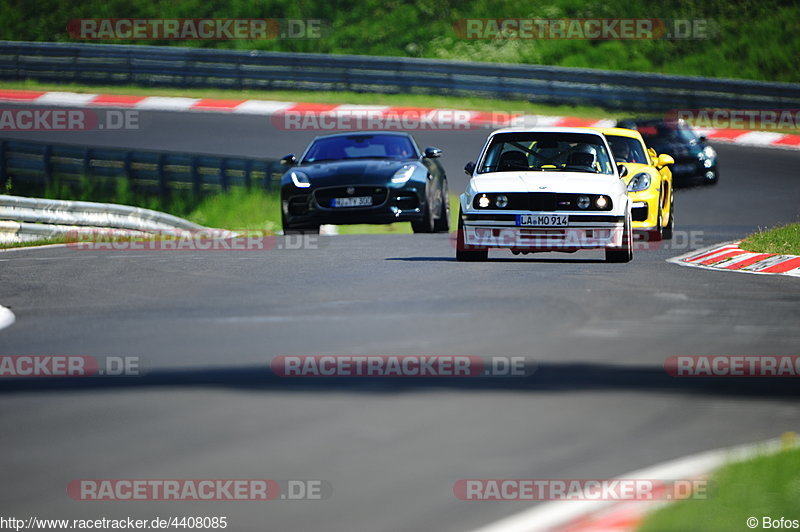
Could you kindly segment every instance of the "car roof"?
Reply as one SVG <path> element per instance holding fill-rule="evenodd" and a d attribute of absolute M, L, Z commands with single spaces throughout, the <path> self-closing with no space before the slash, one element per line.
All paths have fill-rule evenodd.
<path fill-rule="evenodd" d="M 674 118 L 634 118 L 632 119 L 622 119 L 617 121 L 617 125 L 624 124 L 632 124 L 635 126 L 672 125 L 681 124 L 681 123 L 685 124 L 684 119 Z"/>
<path fill-rule="evenodd" d="M 595 130 L 579 127 L 510 127 L 493 131 L 490 136 L 506 133 L 525 133 L 529 132 L 534 133 L 563 133 L 586 134 L 592 134 L 600 136 L 600 132 Z"/>
<path fill-rule="evenodd" d="M 606 135 L 619 136 L 628 137 L 644 141 L 640 131 L 624 128 L 618 127 L 614 127 L 600 128 L 592 127 L 591 129 L 598 131 Z"/>
<path fill-rule="evenodd" d="M 393 135 L 411 138 L 410 133 L 399 131 L 390 131 L 374 130 L 372 131 L 351 131 L 328 134 L 316 136 L 314 140 L 325 138 L 340 137 L 375 135 Z"/>

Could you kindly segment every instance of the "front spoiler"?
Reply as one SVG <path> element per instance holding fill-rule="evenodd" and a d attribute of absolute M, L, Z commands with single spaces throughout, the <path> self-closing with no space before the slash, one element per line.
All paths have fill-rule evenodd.
<path fill-rule="evenodd" d="M 550 251 L 571 251 L 579 249 L 618 248 L 623 247 L 624 223 L 608 223 L 589 226 L 545 227 L 525 227 L 488 225 L 463 225 L 464 245 L 473 248 L 505 248 L 525 250 Z"/>

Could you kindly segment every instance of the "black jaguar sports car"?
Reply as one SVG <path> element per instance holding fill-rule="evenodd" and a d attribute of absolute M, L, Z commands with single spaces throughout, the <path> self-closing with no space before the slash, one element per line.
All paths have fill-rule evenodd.
<path fill-rule="evenodd" d="M 411 135 L 400 132 L 373 132 L 342 133 L 315 137 L 299 159 L 293 154 L 285 156 L 280 162 L 291 166 L 282 177 L 281 188 L 282 221 L 284 233 L 318 232 L 321 224 L 383 224 L 410 221 L 415 233 L 445 232 L 449 231 L 449 209 L 447 181 L 444 169 L 439 160 L 442 151 L 434 147 L 427 148 L 421 153 Z"/>

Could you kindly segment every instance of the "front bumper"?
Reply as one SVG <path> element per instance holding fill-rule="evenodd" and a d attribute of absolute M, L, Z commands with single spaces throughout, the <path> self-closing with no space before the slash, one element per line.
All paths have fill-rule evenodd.
<path fill-rule="evenodd" d="M 657 196 L 636 198 L 635 193 L 631 193 L 632 213 L 632 228 L 635 230 L 655 230 L 658 222 L 659 199 Z"/>
<path fill-rule="evenodd" d="M 718 172 L 718 164 L 716 159 L 708 159 L 700 160 L 695 157 L 690 158 L 676 158 L 676 162 L 669 167 L 672 174 L 673 178 L 687 178 L 704 176 L 708 172 Z"/>
<path fill-rule="evenodd" d="M 547 227 L 515 226 L 515 214 L 499 216 L 467 214 L 463 218 L 464 245 L 474 249 L 491 248 L 503 248 L 534 251 L 573 251 L 581 249 L 614 248 L 623 248 L 624 216 L 605 215 L 591 215 L 587 216 L 569 215 L 569 225 L 561 227 Z M 520 214 L 535 214 L 552 215 L 552 212 L 532 213 L 525 212 Z"/>
<path fill-rule="evenodd" d="M 399 187 L 391 187 L 383 185 L 365 185 L 318 188 L 306 191 L 290 187 L 284 189 L 281 202 L 285 226 L 298 228 L 328 224 L 336 225 L 359 224 L 385 224 L 397 222 L 422 220 L 424 213 L 424 192 L 413 186 Z M 335 197 L 360 196 L 358 195 L 372 195 L 374 204 L 369 206 L 339 208 L 331 206 L 330 198 Z M 355 188 L 354 192 L 348 194 L 347 188 Z"/>

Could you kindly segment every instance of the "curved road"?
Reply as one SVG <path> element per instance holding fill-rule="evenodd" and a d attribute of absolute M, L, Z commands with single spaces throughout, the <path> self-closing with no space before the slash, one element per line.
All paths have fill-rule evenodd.
<path fill-rule="evenodd" d="M 93 252 L 54 248 L 0 252 L 0 303 L 14 310 L 18 321 L 0 333 L 0 355 L 55 354 L 140 357 L 149 372 L 143 377 L 7 381 L 0 383 L 2 418 L 0 501 L 7 515 L 72 518 L 228 515 L 232 531 L 299 530 L 358 531 L 469 530 L 529 507 L 529 503 L 461 502 L 452 495 L 453 482 L 466 478 L 606 478 L 701 450 L 764 439 L 797 427 L 800 388 L 790 380 L 674 379 L 663 374 L 663 359 L 676 354 L 799 354 L 800 291 L 796 279 L 704 271 L 667 264 L 664 259 L 687 251 L 680 236 L 671 249 L 640 250 L 629 265 L 604 264 L 597 253 L 516 257 L 502 251 L 489 263 L 456 263 L 447 235 L 321 236 L 318 249 L 247 252 Z M 720 145 L 723 175 L 718 187 L 679 189 L 676 200 L 678 230 L 691 231 L 693 248 L 741 236 L 752 229 L 798 219 L 800 153 Z M 181 113 L 145 113 L 146 129 L 115 134 L 97 132 L 52 134 L 51 140 L 276 157 L 301 150 L 313 133 L 274 132 L 266 117 Z M 276 378 L 267 370 L 270 358 L 293 354 L 458 354 L 526 357 L 535 373 L 530 378 L 393 380 L 364 379 L 298 380 Z M 182 503 L 152 502 L 74 502 L 64 492 L 70 480 L 90 478 L 230 478 L 325 479 L 333 488 L 332 498 L 320 501 Z M 453 192 L 466 183 L 461 168 L 480 148 L 487 131 L 418 133 L 419 144 L 442 146 Z"/>

